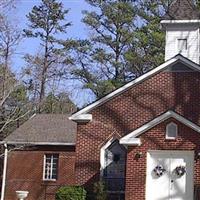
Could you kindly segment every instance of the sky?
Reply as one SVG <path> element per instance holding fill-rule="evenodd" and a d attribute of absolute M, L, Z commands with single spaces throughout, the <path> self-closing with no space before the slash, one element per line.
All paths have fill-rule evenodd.
<path fill-rule="evenodd" d="M 88 35 L 86 28 L 82 22 L 81 23 L 82 15 L 82 10 L 86 10 L 90 9 L 90 6 L 83 0 L 61 0 L 64 5 L 65 9 L 69 9 L 70 10 L 68 15 L 67 18 L 68 21 L 72 22 L 73 25 L 70 27 L 68 29 L 66 37 L 79 38 L 84 38 Z M 27 27 L 28 22 L 26 16 L 31 10 L 34 5 L 38 5 L 40 2 L 40 0 L 15 0 L 17 1 L 15 10 L 13 10 L 14 14 L 13 17 L 17 22 L 18 27 L 23 30 L 23 29 Z M 29 53 L 33 54 L 39 50 L 39 44 L 37 40 L 28 38 L 28 39 L 23 38 L 20 44 L 17 48 L 17 55 L 15 58 L 15 62 L 13 63 L 16 70 L 17 70 L 22 67 L 24 63 L 23 61 L 23 57 L 24 53 Z"/>
<path fill-rule="evenodd" d="M 63 40 L 65 37 L 72 38 L 86 38 L 88 34 L 88 32 L 81 20 L 83 16 L 82 14 L 82 10 L 91 10 L 91 9 L 90 5 L 83 0 L 60 0 L 63 4 L 65 9 L 69 9 L 69 12 L 67 16 L 67 21 L 68 21 L 72 22 L 72 26 L 68 28 L 67 35 L 62 35 Z M 26 53 L 33 54 L 33 55 L 40 50 L 39 45 L 39 43 L 37 39 L 23 38 L 18 47 L 15 55 L 13 59 L 13 69 L 15 72 L 19 72 L 25 65 L 23 58 L 25 54 Z M 28 22 L 26 16 L 31 10 L 34 5 L 39 5 L 41 1 L 39 0 L 16 0 L 16 7 L 12 12 L 12 20 L 17 24 L 18 28 L 22 30 L 27 27 Z M 75 89 L 73 95 L 72 94 L 72 99 L 77 105 L 81 107 L 85 104 L 94 100 L 94 96 L 92 96 L 91 92 L 87 91 L 82 91 L 80 88 L 80 84 L 76 83 L 76 84 L 70 82 L 68 85 L 70 91 L 71 90 Z"/>

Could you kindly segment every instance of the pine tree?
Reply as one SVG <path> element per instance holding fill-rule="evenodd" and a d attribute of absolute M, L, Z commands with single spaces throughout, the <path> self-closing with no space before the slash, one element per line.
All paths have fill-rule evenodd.
<path fill-rule="evenodd" d="M 124 56 L 128 46 L 133 39 L 133 33 L 135 29 L 134 21 L 135 17 L 135 10 L 133 5 L 128 3 L 116 2 L 104 2 L 106 3 L 96 4 L 93 6 L 97 6 L 98 11 L 84 11 L 84 16 L 83 21 L 87 26 L 91 36 L 86 40 L 77 41 L 77 45 L 75 45 L 75 57 L 75 66 L 78 67 L 72 69 L 72 75 L 82 81 L 84 85 L 83 87 L 91 89 L 96 96 L 100 97 L 120 86 L 126 82 L 129 78 L 129 74 L 126 67 L 127 63 Z"/>
<path fill-rule="evenodd" d="M 72 69 L 71 73 L 74 78 L 78 78 L 83 84 L 83 88 L 90 89 L 97 98 L 101 97 L 117 88 L 131 80 L 132 80 L 143 74 L 149 70 L 161 64 L 164 60 L 164 45 L 165 37 L 164 33 L 160 28 L 160 22 L 161 18 L 165 13 L 169 5 L 169 1 L 167 0 L 158 1 L 148 0 L 135 1 L 130 3 L 115 1 L 99 1 L 87 0 L 94 7 L 94 11 L 83 11 L 84 16 L 83 21 L 88 28 L 89 32 L 89 37 L 85 40 L 76 41 L 76 45 L 74 45 L 74 54 L 73 54 L 75 61 L 74 66 L 77 67 Z"/>
<path fill-rule="evenodd" d="M 60 93 L 56 95 L 52 94 L 54 93 L 49 93 L 46 98 L 43 104 L 42 108 L 42 112 L 45 113 L 54 113 L 58 114 L 62 113 L 63 114 L 67 114 L 72 113 L 76 111 L 76 107 L 72 101 L 70 99 L 68 94 L 63 92 Z"/>
<path fill-rule="evenodd" d="M 58 34 L 65 33 L 67 28 L 72 24 L 66 21 L 66 16 L 69 11 L 64 9 L 63 4 L 55 0 L 43 0 L 39 6 L 34 6 L 31 12 L 27 16 L 29 23 L 28 29 L 25 29 L 24 32 L 27 37 L 38 38 L 40 41 L 41 46 L 43 50 L 41 54 L 42 56 L 40 70 L 41 72 L 38 78 L 40 90 L 39 88 L 39 103 L 41 103 L 45 96 L 46 88 L 46 83 L 49 71 L 56 61 L 57 59 L 55 55 L 57 48 L 58 39 L 57 38 Z"/>

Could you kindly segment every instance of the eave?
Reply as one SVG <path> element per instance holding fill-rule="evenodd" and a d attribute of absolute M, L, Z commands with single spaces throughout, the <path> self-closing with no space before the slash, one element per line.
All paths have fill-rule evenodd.
<path fill-rule="evenodd" d="M 22 142 L 14 141 L 1 141 L 0 144 L 15 145 L 31 145 L 46 146 L 75 146 L 76 144 L 77 143 L 73 143 L 63 142 L 64 143 L 60 142 L 33 142 L 23 141 L 25 142 L 21 141 Z"/>
<path fill-rule="evenodd" d="M 200 66 L 196 63 L 195 63 L 190 60 L 179 54 L 174 57 L 170 59 L 164 63 L 148 72 L 147 73 L 128 83 L 114 91 L 102 98 L 89 105 L 77 112 L 72 115 L 69 119 L 73 120 L 81 118 L 81 115 L 85 114 L 89 112 L 95 108 L 105 103 L 116 96 L 117 96 L 126 91 L 131 87 L 132 87 L 146 80 L 160 72 L 173 65 L 177 63 L 177 62 L 181 62 L 190 68 L 197 70 L 195 71 L 200 71 Z"/>
<path fill-rule="evenodd" d="M 175 119 L 180 122 L 197 132 L 200 133 L 200 127 L 189 120 L 185 118 L 177 113 L 173 111 L 167 111 L 167 112 L 157 117 L 149 122 L 145 124 L 133 131 L 128 134 L 120 139 L 120 142 L 121 144 L 134 145 L 138 142 L 138 145 L 141 145 L 141 142 L 140 142 L 135 139 L 140 139 L 136 137 L 138 137 L 142 134 L 144 133 L 155 126 L 168 119 L 171 118 Z"/>

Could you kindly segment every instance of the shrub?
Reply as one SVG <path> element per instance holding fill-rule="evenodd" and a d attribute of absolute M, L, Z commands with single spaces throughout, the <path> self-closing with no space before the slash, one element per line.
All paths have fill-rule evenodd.
<path fill-rule="evenodd" d="M 56 193 L 56 200 L 85 200 L 86 198 L 86 193 L 85 189 L 79 186 L 66 186 L 59 188 L 59 189 Z"/>
<path fill-rule="evenodd" d="M 95 200 L 106 200 L 107 198 L 107 194 L 105 189 L 105 185 L 104 182 L 100 181 L 98 183 L 97 181 L 94 185 L 93 192 L 94 192 Z"/>

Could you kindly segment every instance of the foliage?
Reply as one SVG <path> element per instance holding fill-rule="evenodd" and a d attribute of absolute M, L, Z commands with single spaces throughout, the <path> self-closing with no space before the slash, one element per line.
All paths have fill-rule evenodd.
<path fill-rule="evenodd" d="M 66 28 L 72 24 L 66 22 L 65 17 L 68 12 L 69 11 L 64 9 L 63 4 L 58 2 L 55 0 L 42 0 L 39 6 L 34 6 L 31 12 L 27 16 L 29 23 L 28 28 L 24 30 L 25 36 L 39 39 L 41 46 L 41 52 L 34 56 L 27 54 L 25 58 L 27 65 L 20 75 L 12 72 L 12 59 L 18 45 L 21 40 L 21 32 L 16 25 L 9 20 L 9 12 L 11 8 L 14 8 L 15 4 L 15 0 L 0 0 L 0 7 L 2 12 L 0 15 L 0 89 L 0 137 L 3 138 L 11 132 L 32 115 L 36 110 L 34 105 L 39 105 L 40 100 L 43 107 L 43 112 L 52 113 L 66 113 L 74 111 L 75 107 L 69 98 L 67 94 L 54 90 L 59 90 L 55 86 L 59 83 L 59 78 L 63 72 L 63 64 L 62 66 L 58 64 L 57 47 L 57 36 L 61 33 L 66 33 Z M 52 89 L 54 93 L 56 93 L 54 101 L 50 101 L 51 97 L 45 95 Z"/>
<path fill-rule="evenodd" d="M 29 108 L 26 88 L 25 88 L 23 84 L 19 82 L 15 75 L 11 70 L 12 60 L 13 56 L 15 53 L 16 48 L 21 40 L 21 35 L 20 31 L 17 27 L 16 24 L 14 25 L 9 18 L 1 13 L 0 20 L 0 138 L 3 138 L 14 130 L 20 123 L 24 121 L 27 116 L 29 112 Z M 3 1 L 0 6 L 6 13 L 10 8 L 7 7 L 10 7 L 14 1 Z"/>
<path fill-rule="evenodd" d="M 66 32 L 66 28 L 72 24 L 70 23 L 63 23 L 61 22 L 65 22 L 65 17 L 68 12 L 68 10 L 63 9 L 63 4 L 54 0 L 42 0 L 41 4 L 38 6 L 34 6 L 32 10 L 27 16 L 28 19 L 30 23 L 29 25 L 29 29 L 24 29 L 24 31 L 27 37 L 36 37 L 40 38 L 43 42 L 54 42 L 57 40 L 54 36 L 55 34 L 60 33 Z"/>
<path fill-rule="evenodd" d="M 98 11 L 83 11 L 84 16 L 83 21 L 91 32 L 91 37 L 86 40 L 81 40 L 77 41 L 77 46 L 74 47 L 74 54 L 75 64 L 76 68 L 72 68 L 71 73 L 73 77 L 77 78 L 83 82 L 83 87 L 91 89 L 96 96 L 100 97 L 120 86 L 126 82 L 126 79 L 129 79 L 129 74 L 126 67 L 127 63 L 124 58 L 124 55 L 126 51 L 128 46 L 132 40 L 133 36 L 133 32 L 135 29 L 134 18 L 135 20 L 135 11 L 134 6 L 128 3 L 118 2 L 111 2 L 107 3 L 103 3 L 98 5 Z"/>
<path fill-rule="evenodd" d="M 16 47 L 19 43 L 21 39 L 21 34 L 17 27 L 13 24 L 4 16 L 0 22 L 0 63 L 6 68 L 8 68 L 9 60 L 12 54 L 13 54 Z"/>
<path fill-rule="evenodd" d="M 98 183 L 97 181 L 94 185 L 94 186 L 93 190 L 94 194 L 96 200 L 106 200 L 107 198 L 107 194 L 105 189 L 105 185 L 104 182 L 100 181 Z"/>
<path fill-rule="evenodd" d="M 65 113 L 72 112 L 75 108 L 69 97 L 69 93 L 63 93 L 59 86 L 61 81 L 65 80 L 64 84 L 68 85 L 68 79 L 79 80 L 83 89 L 90 89 L 97 99 L 112 91 L 131 80 L 136 78 L 151 69 L 161 64 L 164 60 L 164 46 L 165 34 L 160 28 L 159 22 L 168 9 L 173 0 L 149 0 L 125 1 L 107 0 L 109 1 L 93 0 L 86 0 L 90 5 L 90 10 L 83 11 L 83 17 L 82 21 L 89 30 L 89 36 L 85 39 L 71 39 L 61 40 L 60 34 L 66 34 L 67 30 L 72 24 L 65 19 L 69 12 L 59 0 L 41 0 L 40 4 L 33 7 L 32 11 L 27 15 L 28 22 L 28 26 L 24 31 L 24 35 L 29 38 L 36 38 L 40 43 L 40 51 L 33 55 L 26 54 L 24 58 L 26 63 L 23 72 L 25 75 L 24 83 L 18 82 L 22 78 L 18 78 L 11 72 L 12 58 L 13 54 L 21 38 L 21 33 L 14 25 L 10 23 L 6 15 L 10 9 L 15 5 L 15 0 L 0 0 L 0 7 L 2 11 L 0 15 L 0 101 L 3 102 L 0 107 L 1 113 L 0 130 L 5 124 L 9 124 L 14 122 L 30 109 L 29 105 L 39 105 L 38 111 L 48 113 Z M 200 7 L 199 1 L 196 1 L 198 7 Z"/>
<path fill-rule="evenodd" d="M 67 114 L 75 112 L 76 108 L 76 107 L 72 101 L 70 99 L 68 94 L 62 92 L 57 95 L 52 94 L 54 93 L 49 93 L 45 99 L 42 105 L 41 112 L 44 113 L 54 113 L 58 114 L 62 113 L 63 114 L 67 113 Z"/>
<path fill-rule="evenodd" d="M 27 119 L 31 113 L 31 106 L 29 102 L 27 93 L 27 89 L 21 82 L 21 85 L 15 77 L 14 74 L 9 71 L 7 71 L 6 78 L 5 80 L 0 78 L 2 81 L 0 84 L 1 85 L 0 96 L 0 134 L 2 138 L 3 138 L 10 133 L 23 122 Z M 1 67 L 0 70 L 1 72 Z"/>
<path fill-rule="evenodd" d="M 160 19 L 165 13 L 168 6 L 168 0 L 158 1 L 149 0 L 145 1 L 141 0 L 130 3 L 118 1 L 94 1 L 88 0 L 91 6 L 95 7 L 94 11 L 83 11 L 84 16 L 83 21 L 90 31 L 90 36 L 85 40 L 76 40 L 73 49 L 74 66 L 71 70 L 72 77 L 79 80 L 83 83 L 83 88 L 89 89 L 94 93 L 97 98 L 101 97 L 133 79 L 139 76 L 162 63 L 164 60 L 164 44 L 165 34 L 160 28 Z M 63 43 L 65 50 L 66 48 L 65 43 Z"/>
<path fill-rule="evenodd" d="M 136 3 L 137 13 L 138 18 L 140 22 L 140 24 L 134 34 L 134 39 L 131 43 L 126 53 L 125 58 L 129 64 L 128 66 L 130 71 L 136 76 L 132 78 L 136 78 L 149 70 L 158 66 L 164 61 L 165 36 L 164 32 L 160 27 L 160 21 L 162 17 L 166 12 L 170 4 L 169 0 L 157 1 L 148 0 L 144 1 L 141 0 Z"/>
<path fill-rule="evenodd" d="M 29 72 L 29 76 L 35 76 L 37 81 L 37 87 L 39 87 L 38 94 L 39 92 L 39 103 L 41 103 L 45 96 L 46 92 L 46 88 L 47 80 L 49 81 L 51 77 L 55 82 L 55 76 L 58 74 L 53 73 L 55 68 L 58 64 L 58 57 L 56 54 L 57 50 L 58 38 L 57 40 L 58 34 L 66 33 L 66 29 L 72 24 L 68 22 L 67 23 L 65 18 L 68 10 L 64 9 L 63 4 L 55 0 L 42 0 L 40 6 L 34 6 L 31 12 L 27 16 L 29 23 L 28 29 L 25 29 L 24 32 L 26 37 L 39 38 L 43 53 L 40 52 L 39 55 L 33 56 L 27 55 L 26 58 L 27 64 L 31 66 L 31 70 Z M 39 76 L 35 75 L 38 70 L 39 72 Z M 34 80 L 34 78 L 31 79 Z"/>
<path fill-rule="evenodd" d="M 0 0 L 0 9 L 1 11 L 0 16 L 0 20 L 1 22 L 1 17 L 6 14 L 8 14 L 8 10 L 9 11 L 13 8 L 14 8 L 16 1 L 14 0 Z"/>
<path fill-rule="evenodd" d="M 85 189 L 79 186 L 64 186 L 66 187 L 61 187 L 56 193 L 56 200 L 85 200 L 86 198 L 86 193 Z"/>

